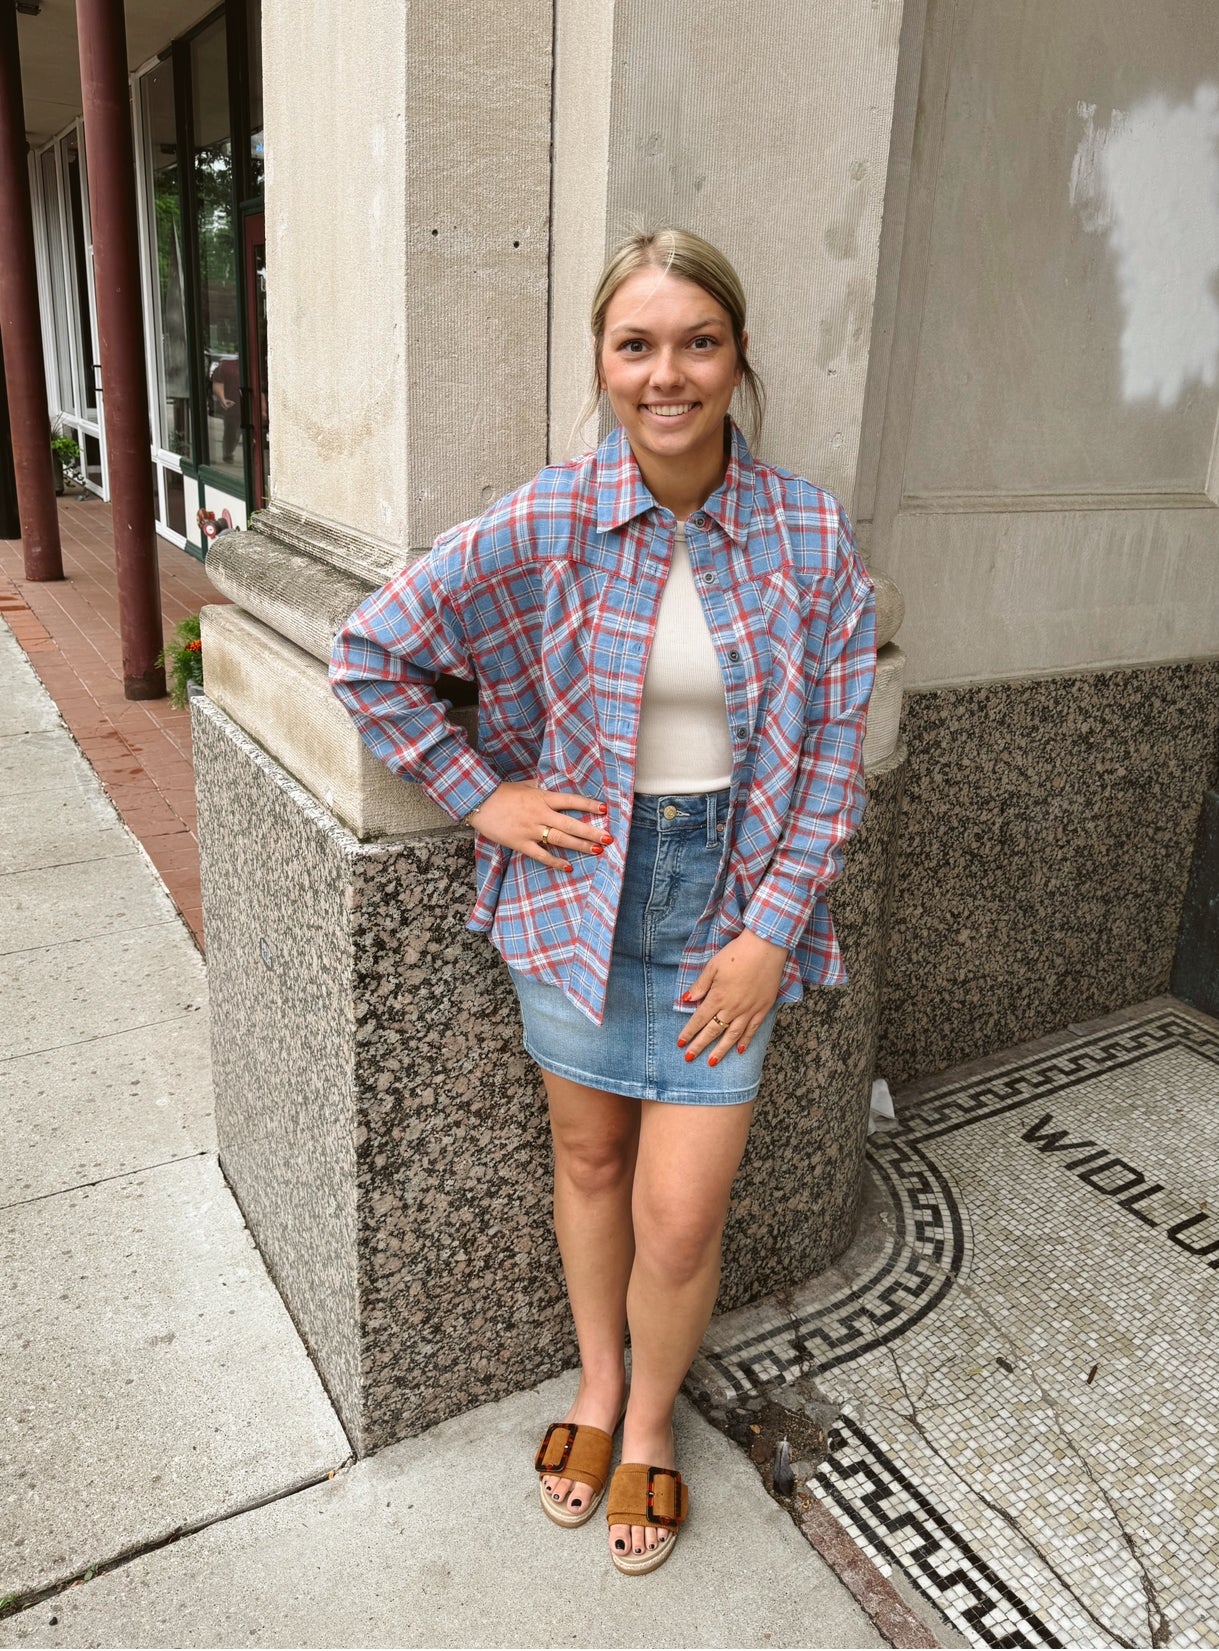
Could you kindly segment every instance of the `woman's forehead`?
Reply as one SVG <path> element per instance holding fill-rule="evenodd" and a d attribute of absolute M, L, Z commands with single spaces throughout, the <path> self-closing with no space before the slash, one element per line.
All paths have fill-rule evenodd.
<path fill-rule="evenodd" d="M 706 326 L 729 321 L 728 314 L 713 296 L 696 283 L 671 271 L 649 268 L 635 271 L 623 281 L 610 300 L 606 312 L 606 331 L 677 321 L 683 326 Z"/>

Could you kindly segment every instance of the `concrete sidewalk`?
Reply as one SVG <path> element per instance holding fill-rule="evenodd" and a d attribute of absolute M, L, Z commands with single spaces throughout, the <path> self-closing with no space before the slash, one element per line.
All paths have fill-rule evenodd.
<path fill-rule="evenodd" d="M 5 1290 L 0 1358 L 4 1452 L 0 1560 L 0 1645 L 213 1646 L 876 1646 L 888 1643 L 764 1489 L 748 1459 L 683 1403 L 678 1442 L 696 1511 L 671 1562 L 650 1579 L 623 1579 L 609 1566 L 601 1520 L 574 1534 L 548 1524 L 537 1509 L 531 1458 L 543 1423 L 562 1413 L 571 1377 L 478 1411 L 354 1464 L 343 1431 L 218 1170 L 209 1099 L 207 1005 L 203 963 L 145 855 L 117 817 L 8 629 L 0 624 L 0 1086 L 7 1143 L 0 1172 L 0 1252 Z"/>

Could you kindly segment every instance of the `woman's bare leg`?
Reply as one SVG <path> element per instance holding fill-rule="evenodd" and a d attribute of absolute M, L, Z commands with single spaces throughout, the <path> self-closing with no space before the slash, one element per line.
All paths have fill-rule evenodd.
<path fill-rule="evenodd" d="M 624 1358 L 627 1286 L 634 1254 L 631 1206 L 641 1102 L 583 1086 L 545 1072 L 554 1150 L 554 1223 L 581 1355 L 581 1373 L 577 1395 L 563 1420 L 591 1424 L 612 1433 L 621 1412 L 625 1386 Z M 556 1501 L 578 1511 L 592 1493 L 589 1486 L 547 1475 L 542 1482 Z"/>
<path fill-rule="evenodd" d="M 674 1468 L 672 1417 L 676 1396 L 707 1328 L 719 1287 L 722 1237 L 732 1184 L 745 1147 L 753 1109 L 751 1103 L 702 1107 L 643 1101 L 632 1205 L 636 1251 L 626 1298 L 632 1353 L 630 1398 L 625 1422 L 622 1460 Z M 652 1528 L 613 1526 L 610 1530 L 610 1546 L 621 1552 L 651 1548 L 667 1538 Z"/>

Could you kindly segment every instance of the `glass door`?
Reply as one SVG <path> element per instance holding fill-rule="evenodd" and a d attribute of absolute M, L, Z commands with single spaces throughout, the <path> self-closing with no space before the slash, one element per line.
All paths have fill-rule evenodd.
<path fill-rule="evenodd" d="M 242 388 L 248 402 L 243 421 L 250 428 L 253 460 L 253 509 L 262 509 L 268 501 L 270 469 L 267 370 L 265 213 L 258 210 L 245 213 L 243 225 L 246 307 L 246 335 L 249 358 L 249 385 Z"/>

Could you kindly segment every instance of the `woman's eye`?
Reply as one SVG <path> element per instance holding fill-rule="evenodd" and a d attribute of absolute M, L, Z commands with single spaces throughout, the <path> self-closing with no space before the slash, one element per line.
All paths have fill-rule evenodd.
<path fill-rule="evenodd" d="M 638 354 L 644 350 L 645 346 L 644 342 L 639 339 L 631 339 L 623 342 L 620 348 L 624 353 Z"/>
<path fill-rule="evenodd" d="M 694 347 L 699 348 L 711 348 L 715 347 L 718 341 L 711 337 L 705 335 L 701 335 L 693 340 Z"/>

